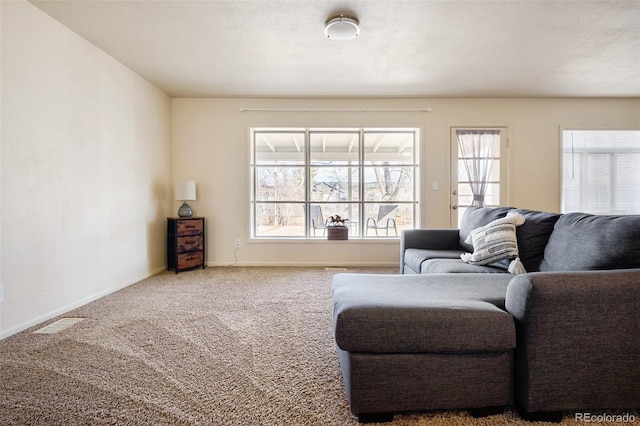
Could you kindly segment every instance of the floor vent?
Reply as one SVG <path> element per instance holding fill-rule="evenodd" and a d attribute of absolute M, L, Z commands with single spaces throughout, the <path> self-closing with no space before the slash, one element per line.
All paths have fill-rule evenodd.
<path fill-rule="evenodd" d="M 71 317 L 67 318 L 63 318 L 35 331 L 34 333 L 39 334 L 53 334 L 58 333 L 70 327 L 79 322 L 83 321 L 86 318 L 78 317 Z"/>
<path fill-rule="evenodd" d="M 338 272 L 346 272 L 347 270 L 347 268 L 343 267 L 325 267 L 325 271 Z"/>

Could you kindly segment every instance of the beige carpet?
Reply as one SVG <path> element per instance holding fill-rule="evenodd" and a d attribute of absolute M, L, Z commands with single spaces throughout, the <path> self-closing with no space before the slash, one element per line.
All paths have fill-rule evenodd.
<path fill-rule="evenodd" d="M 226 267 L 191 271 L 176 275 L 169 272 L 152 277 L 69 313 L 63 317 L 87 317 L 83 321 L 57 334 L 34 334 L 42 325 L 0 341 L 0 425 L 357 425 L 356 418 L 350 414 L 331 332 L 331 278 L 337 272 L 316 268 L 254 268 Z M 530 425 L 509 411 L 502 415 L 476 419 L 463 411 L 398 414 L 391 425 Z M 369 270 L 351 268 L 350 272 L 396 273 L 396 268 Z M 568 415 L 562 423 L 576 424 Z"/>

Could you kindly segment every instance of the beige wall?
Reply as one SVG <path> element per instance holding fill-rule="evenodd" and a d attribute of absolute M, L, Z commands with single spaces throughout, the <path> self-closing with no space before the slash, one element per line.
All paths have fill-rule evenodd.
<path fill-rule="evenodd" d="M 249 150 L 248 129 L 253 126 L 356 127 L 410 126 L 420 128 L 424 140 L 421 147 L 422 177 L 421 226 L 449 227 L 449 130 L 451 126 L 506 126 L 509 130 L 509 205 L 552 211 L 559 208 L 559 128 L 640 128 L 640 99 L 335 99 L 173 99 L 25 1 L 0 2 L 1 41 L 0 166 L 0 282 L 4 284 L 4 301 L 0 303 L 0 339 L 162 270 L 166 267 L 165 250 L 166 216 L 175 215 L 179 203 L 172 200 L 174 179 L 195 179 L 198 184 L 198 200 L 191 203 L 197 214 L 207 217 L 207 264 L 212 265 L 313 265 L 398 264 L 398 241 L 298 242 L 255 242 L 249 240 Z M 418 108 L 433 107 L 432 112 L 239 112 L 239 108 Z M 236 237 L 243 243 L 235 258 L 233 245 Z M 440 191 L 432 191 L 431 182 L 440 181 Z"/>
<path fill-rule="evenodd" d="M 172 99 L 173 162 L 175 178 L 196 179 L 198 186 L 198 200 L 190 203 L 197 215 L 206 216 L 208 229 L 207 244 L 209 265 L 268 265 L 272 264 L 313 265 L 398 264 L 399 242 L 382 242 L 360 241 L 336 242 L 320 241 L 279 243 L 250 241 L 248 220 L 250 189 L 248 129 L 253 126 L 344 126 L 355 127 L 414 126 L 420 128 L 423 136 L 421 151 L 422 227 L 449 227 L 449 131 L 452 126 L 508 126 L 510 145 L 508 153 L 508 205 L 557 212 L 560 207 L 560 128 L 640 128 L 640 99 L 376 99 L 367 100 L 269 99 Z M 294 108 L 311 109 L 334 108 L 419 108 L 432 107 L 432 112 L 241 112 L 240 108 Z M 236 238 L 241 238 L 242 244 L 235 259 L 233 245 Z M 432 181 L 440 182 L 440 191 L 432 191 Z M 175 212 L 179 203 L 174 203 Z"/>
<path fill-rule="evenodd" d="M 146 81 L 27 2 L 0 2 L 2 22 L 1 109 L 1 207 L 2 280 L 6 296 L 0 307 L 0 332 L 3 337 L 163 270 L 166 266 L 165 253 L 166 216 L 172 211 L 170 98 Z"/>

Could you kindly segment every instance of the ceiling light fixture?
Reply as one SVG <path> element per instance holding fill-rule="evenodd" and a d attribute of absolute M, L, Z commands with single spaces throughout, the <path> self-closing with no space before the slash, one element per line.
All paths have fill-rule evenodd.
<path fill-rule="evenodd" d="M 324 32 L 329 39 L 336 40 L 350 40 L 356 38 L 360 32 L 359 22 L 357 18 L 343 15 L 331 17 L 325 24 Z"/>

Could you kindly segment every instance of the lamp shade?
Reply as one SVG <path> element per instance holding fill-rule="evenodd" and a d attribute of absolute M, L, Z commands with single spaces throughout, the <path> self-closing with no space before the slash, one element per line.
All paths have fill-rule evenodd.
<path fill-rule="evenodd" d="M 174 188 L 174 192 L 175 200 L 180 201 L 192 200 L 196 200 L 196 182 L 192 180 L 187 181 L 176 181 Z"/>

